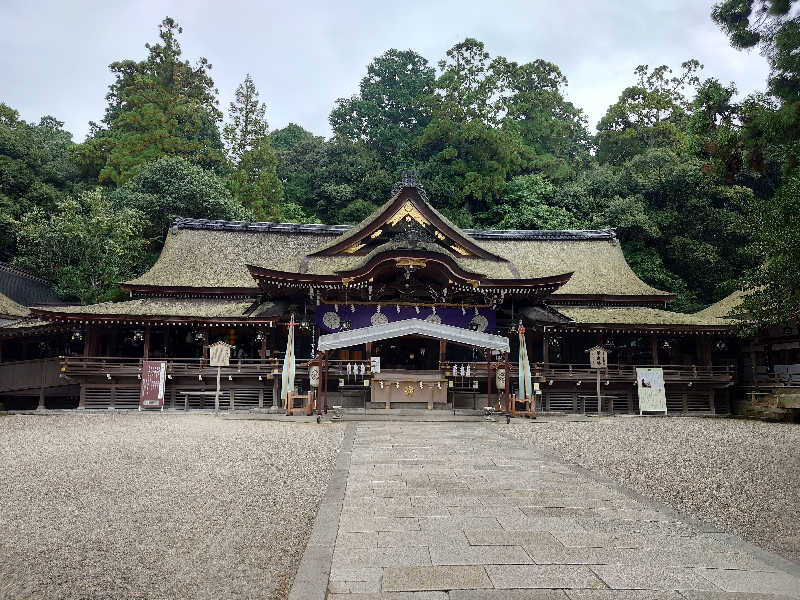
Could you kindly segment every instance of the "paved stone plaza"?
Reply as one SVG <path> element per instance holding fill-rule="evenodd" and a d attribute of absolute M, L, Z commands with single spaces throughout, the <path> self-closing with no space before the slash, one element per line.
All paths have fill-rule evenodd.
<path fill-rule="evenodd" d="M 350 425 L 333 480 L 296 579 L 292 597 L 320 598 L 326 587 L 312 581 L 326 576 L 328 600 L 409 600 L 638 599 L 800 598 L 799 567 L 701 523 L 693 522 L 586 471 L 557 460 L 528 445 L 504 435 L 505 423 L 361 423 Z"/>

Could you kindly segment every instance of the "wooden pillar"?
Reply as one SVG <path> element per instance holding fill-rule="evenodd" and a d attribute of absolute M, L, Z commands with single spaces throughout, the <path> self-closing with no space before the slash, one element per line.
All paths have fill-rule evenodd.
<path fill-rule="evenodd" d="M 84 358 L 88 358 L 96 354 L 96 349 L 98 340 L 97 337 L 97 330 L 92 327 L 87 327 L 85 331 L 84 342 Z"/>
<path fill-rule="evenodd" d="M 697 337 L 696 345 L 697 343 L 697 355 L 698 363 L 705 366 L 712 366 L 712 352 L 711 337 L 701 335 Z"/>
<path fill-rule="evenodd" d="M 651 344 L 651 348 L 652 364 L 657 366 L 659 363 L 658 348 L 658 340 L 656 335 L 652 334 L 650 337 Z"/>
<path fill-rule="evenodd" d="M 46 408 L 45 401 L 45 389 L 44 385 L 45 379 L 45 370 L 43 366 L 40 370 L 40 379 L 39 400 L 37 408 L 39 410 L 43 410 Z"/>
<path fill-rule="evenodd" d="M 150 353 L 151 329 L 151 325 L 146 325 L 144 330 L 143 349 L 143 359 L 149 359 Z"/>
<path fill-rule="evenodd" d="M 439 347 L 439 364 L 440 370 L 442 367 L 442 363 L 446 361 L 446 352 L 447 344 L 446 340 L 440 340 Z"/>
<path fill-rule="evenodd" d="M 272 408 L 280 408 L 280 379 L 273 373 L 273 381 L 272 404 Z"/>
<path fill-rule="evenodd" d="M 267 346 L 268 342 L 267 338 L 268 336 L 266 331 L 262 331 L 261 349 L 260 350 L 261 363 L 262 367 L 266 362 L 267 356 Z M 270 335 L 271 337 L 271 332 Z"/>
<path fill-rule="evenodd" d="M 543 361 L 545 368 L 547 368 L 549 361 L 549 343 L 547 333 L 545 332 L 542 337 Z"/>

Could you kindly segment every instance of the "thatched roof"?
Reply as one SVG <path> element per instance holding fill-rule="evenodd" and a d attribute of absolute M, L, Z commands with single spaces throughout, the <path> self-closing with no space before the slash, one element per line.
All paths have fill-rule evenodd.
<path fill-rule="evenodd" d="M 678 326 L 727 328 L 731 326 L 730 320 L 716 317 L 681 313 L 646 307 L 592 307 L 554 306 L 553 308 L 575 323 L 591 325 Z"/>
<path fill-rule="evenodd" d="M 0 317 L 24 317 L 30 314 L 30 311 L 24 306 L 16 302 L 4 294 L 0 292 Z"/>
<path fill-rule="evenodd" d="M 46 319 L 55 320 L 126 321 L 135 321 L 138 317 L 149 321 L 158 320 L 173 322 L 208 320 L 228 320 L 239 323 L 251 321 L 258 322 L 269 320 L 283 309 L 278 304 L 270 302 L 254 305 L 253 299 L 180 298 L 141 298 L 117 303 L 109 302 L 85 306 L 43 307 L 32 307 L 33 314 Z"/>
<path fill-rule="evenodd" d="M 364 262 L 364 256 L 311 257 L 307 256 L 339 235 L 341 230 L 325 226 L 299 226 L 267 224 L 246 224 L 197 221 L 183 223 L 169 233 L 159 259 L 149 271 L 128 283 L 136 285 L 200 288 L 257 288 L 246 267 L 249 264 L 280 271 L 325 274 L 356 268 Z M 569 282 L 553 295 L 640 295 L 670 298 L 669 294 L 655 289 L 641 281 L 630 268 L 613 233 L 608 231 L 482 231 L 469 232 L 483 248 L 506 258 L 508 262 L 452 256 L 466 270 L 481 273 L 490 278 L 536 278 L 575 272 Z"/>
<path fill-rule="evenodd" d="M 556 297 L 562 295 L 630 295 L 661 296 L 668 300 L 672 297 L 669 293 L 658 290 L 644 283 L 629 267 L 616 238 L 541 240 L 511 239 L 481 241 L 484 247 L 504 257 L 517 268 L 521 278 L 535 278 L 573 271 L 571 279 L 554 293 Z"/>
<path fill-rule="evenodd" d="M 730 318 L 731 313 L 742 304 L 743 300 L 747 293 L 741 290 L 737 290 L 717 302 L 702 310 L 694 314 L 702 318 Z"/>
<path fill-rule="evenodd" d="M 233 230 L 222 227 L 214 230 L 185 227 L 168 234 L 159 259 L 149 271 L 127 283 L 138 285 L 204 288 L 257 288 L 245 265 L 252 264 L 290 272 L 299 272 L 305 255 L 317 248 L 326 239 L 331 237 L 330 233 L 314 234 L 268 231 Z"/>

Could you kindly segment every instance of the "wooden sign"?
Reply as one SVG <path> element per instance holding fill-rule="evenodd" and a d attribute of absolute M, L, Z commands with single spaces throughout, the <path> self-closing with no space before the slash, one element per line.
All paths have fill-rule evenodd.
<path fill-rule="evenodd" d="M 142 366 L 140 394 L 139 411 L 143 408 L 163 408 L 166 376 L 166 363 L 161 361 L 143 361 Z"/>
<path fill-rule="evenodd" d="M 380 356 L 374 356 L 370 358 L 370 369 L 373 374 L 379 374 L 381 370 L 380 365 Z"/>
<path fill-rule="evenodd" d="M 223 367 L 221 366 L 229 367 L 231 349 L 234 347 L 222 341 L 219 341 L 209 346 L 210 366 Z"/>
<path fill-rule="evenodd" d="M 663 368 L 636 368 L 640 414 L 647 412 L 660 412 L 667 413 Z"/>
<path fill-rule="evenodd" d="M 589 348 L 590 367 L 594 369 L 603 369 L 607 368 L 607 360 L 608 352 L 601 346 L 596 346 L 590 349 Z"/>

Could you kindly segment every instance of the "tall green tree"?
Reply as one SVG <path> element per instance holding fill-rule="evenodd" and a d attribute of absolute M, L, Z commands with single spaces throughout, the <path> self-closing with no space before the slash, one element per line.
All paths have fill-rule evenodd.
<path fill-rule="evenodd" d="M 141 260 L 146 244 L 143 234 L 146 223 L 145 216 L 134 208 L 116 206 L 98 189 L 57 201 L 53 211 L 37 207 L 25 214 L 21 220 L 18 234 L 19 252 L 13 262 L 46 278 L 52 282 L 57 293 L 64 298 L 73 298 L 85 303 L 92 303 L 113 298 L 119 282 L 133 276 Z"/>
<path fill-rule="evenodd" d="M 235 94 L 235 100 L 229 104 L 228 122 L 223 129 L 223 136 L 230 160 L 236 165 L 240 163 L 246 153 L 254 149 L 268 133 L 268 123 L 266 119 L 266 103 L 260 102 L 259 93 L 249 73 L 237 88 Z"/>
<path fill-rule="evenodd" d="M 450 48 L 446 53 L 446 57 L 438 63 L 440 74 L 436 82 L 437 93 L 439 100 L 436 112 L 440 115 L 456 121 L 471 121 L 476 120 L 488 125 L 498 124 L 502 110 L 502 104 L 498 96 L 500 90 L 501 80 L 489 53 L 486 49 L 484 43 L 472 38 L 468 38 Z"/>
<path fill-rule="evenodd" d="M 8 260 L 15 252 L 16 226 L 25 213 L 37 208 L 52 210 L 58 201 L 63 200 L 79 182 L 80 176 L 70 157 L 70 150 L 73 145 L 71 134 L 63 129 L 63 123 L 50 116 L 42 117 L 38 123 L 29 123 L 21 119 L 17 111 L 5 104 L 0 103 L 0 260 Z"/>
<path fill-rule="evenodd" d="M 204 169 L 179 156 L 166 156 L 142 167 L 130 181 L 113 192 L 110 197 L 120 209 L 127 207 L 135 209 L 145 215 L 147 225 L 142 234 L 149 240 L 151 250 L 159 250 L 169 227 L 176 217 L 219 219 L 245 219 L 252 218 L 251 214 L 232 197 L 223 179 L 212 172 Z"/>
<path fill-rule="evenodd" d="M 752 253 L 748 250 L 751 234 L 747 221 L 747 208 L 753 198 L 753 192 L 745 187 L 726 184 L 703 170 L 701 160 L 677 155 L 669 149 L 655 148 L 632 158 L 621 166 L 607 165 L 586 171 L 558 190 L 554 203 L 568 211 L 588 227 L 616 227 L 626 255 L 635 272 L 651 285 L 675 293 L 677 298 L 671 309 L 692 311 L 721 298 L 734 288 L 741 273 L 753 265 Z"/>
<path fill-rule="evenodd" d="M 280 180 L 283 192 L 282 214 L 284 219 L 290 219 L 287 215 L 290 209 L 295 216 L 300 215 L 310 219 L 316 218 L 316 204 L 314 199 L 324 162 L 326 142 L 323 137 L 314 135 L 297 124 L 291 123 L 284 128 L 272 131 L 269 136 L 271 145 L 275 152 L 277 161 L 276 170 Z"/>
<path fill-rule="evenodd" d="M 600 163 L 620 164 L 653 148 L 666 148 L 678 153 L 685 140 L 683 134 L 686 128 L 687 110 L 689 102 L 689 94 L 701 83 L 696 73 L 703 67 L 697 60 L 691 59 L 681 65 L 682 71 L 676 76 L 666 64 L 650 70 L 647 65 L 641 65 L 636 68 L 637 83 L 623 90 L 617 102 L 610 107 L 597 126 L 597 158 Z"/>
<path fill-rule="evenodd" d="M 759 263 L 742 278 L 742 284 L 752 292 L 744 300 L 744 316 L 755 328 L 771 324 L 783 324 L 800 320 L 800 280 L 796 267 L 800 258 L 800 229 L 797 215 L 800 194 L 800 16 L 798 0 L 726 0 L 714 6 L 711 17 L 728 35 L 733 46 L 739 49 L 758 47 L 771 65 L 767 95 L 752 97 L 745 102 L 741 114 L 741 144 L 746 165 L 760 174 L 768 176 L 770 164 L 779 163 L 784 178 L 778 182 L 774 195 L 766 194 L 757 196 L 751 204 L 750 217 L 755 236 L 754 250 Z"/>
<path fill-rule="evenodd" d="M 412 50 L 403 51 L 391 49 L 376 58 L 368 65 L 366 76 L 361 80 L 358 95 L 337 100 L 329 118 L 333 134 L 353 142 L 362 141 L 377 154 L 386 168 L 395 173 L 412 167 L 415 162 L 415 142 L 431 118 L 430 98 L 434 91 L 435 72 L 426 59 Z"/>
<path fill-rule="evenodd" d="M 183 58 L 179 39 L 182 29 L 177 22 L 168 17 L 161 24 L 159 30 L 160 43 L 146 44 L 149 56 L 143 61 L 124 60 L 112 63 L 110 69 L 115 78 L 107 93 L 108 104 L 102 127 L 94 128 L 93 135 L 76 151 L 87 174 L 99 168 L 98 181 L 120 185 L 125 183 L 145 164 L 166 155 L 179 155 L 205 168 L 224 169 L 224 153 L 218 125 L 222 117 L 217 105 L 217 92 L 210 74 L 212 66 L 205 58 L 200 58 L 194 66 Z"/>
<path fill-rule="evenodd" d="M 592 146 L 583 111 L 565 99 L 564 95 L 567 79 L 555 64 L 539 59 L 520 65 L 499 56 L 493 63 L 493 68 L 498 74 L 503 92 L 501 101 L 504 113 L 503 123 L 515 125 L 529 154 L 529 169 L 543 172 L 552 180 L 564 180 L 572 177 L 590 163 Z"/>
<path fill-rule="evenodd" d="M 230 178 L 230 187 L 235 199 L 252 212 L 255 218 L 262 220 L 280 220 L 280 206 L 282 198 L 282 186 L 276 172 L 277 160 L 268 136 L 268 124 L 266 118 L 266 105 L 259 101 L 259 93 L 249 73 L 245 79 L 237 88 L 234 101 L 229 104 L 229 123 L 224 127 L 223 134 L 232 165 L 232 172 Z"/>

